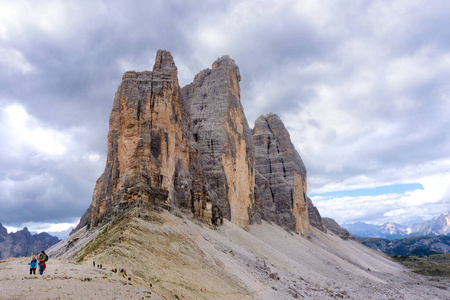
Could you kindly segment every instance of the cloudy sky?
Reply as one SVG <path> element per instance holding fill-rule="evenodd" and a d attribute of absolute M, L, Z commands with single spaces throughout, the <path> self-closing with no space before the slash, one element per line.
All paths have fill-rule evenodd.
<path fill-rule="evenodd" d="M 0 222 L 10 229 L 26 226 L 31 230 L 64 229 L 77 222 L 90 203 L 95 182 L 104 169 L 109 114 L 114 95 L 123 73 L 128 70 L 151 70 L 157 49 L 170 50 L 177 66 L 181 86 L 190 83 L 198 71 L 210 67 L 215 58 L 229 54 L 240 67 L 242 101 L 250 126 L 259 115 L 274 112 L 283 119 L 308 170 L 308 193 L 323 215 L 335 218 L 339 223 L 362 221 L 378 224 L 388 221 L 401 222 L 415 215 L 427 219 L 450 210 L 450 80 L 450 7 L 446 0 L 364 1 L 273 1 L 258 0 L 250 1 L 16 1 L 0 1 Z"/>

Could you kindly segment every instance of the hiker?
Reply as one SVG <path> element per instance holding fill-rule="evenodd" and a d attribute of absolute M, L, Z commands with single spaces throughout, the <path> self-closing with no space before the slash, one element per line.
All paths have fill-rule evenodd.
<path fill-rule="evenodd" d="M 31 262 L 29 263 L 30 267 L 30 275 L 34 274 L 35 275 L 36 275 L 37 261 L 35 257 L 33 255 Z"/>
<path fill-rule="evenodd" d="M 41 253 L 38 257 L 39 270 L 40 274 L 41 275 L 42 275 L 46 268 L 46 261 L 48 261 L 48 257 L 44 251 L 41 251 Z"/>
<path fill-rule="evenodd" d="M 97 266 L 96 265 L 94 260 L 93 263 L 93 267 Z"/>

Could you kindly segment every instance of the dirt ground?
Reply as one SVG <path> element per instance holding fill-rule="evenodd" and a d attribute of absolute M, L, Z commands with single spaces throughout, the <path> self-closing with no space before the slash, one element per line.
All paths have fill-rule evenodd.
<path fill-rule="evenodd" d="M 385 256 L 354 241 L 345 241 L 332 234 L 325 234 L 313 228 L 306 236 L 290 233 L 277 226 L 265 223 L 250 226 L 245 230 L 227 221 L 220 228 L 214 229 L 193 219 L 164 212 L 143 217 L 141 212 L 139 218 L 133 217 L 88 231 L 83 229 L 48 250 L 50 258 L 47 273 L 43 278 L 32 279 L 26 274 L 28 259 L 16 259 L 0 264 L 0 299 L 22 299 L 31 297 L 44 299 L 159 299 L 264 299 L 450 299 L 450 282 L 444 279 L 438 281 L 415 273 Z M 131 282 L 107 270 L 122 267 L 126 268 Z M 92 267 L 92 260 L 102 264 L 106 270 L 99 270 Z"/>
<path fill-rule="evenodd" d="M 150 290 L 134 284 L 126 279 L 117 274 L 108 271 L 76 264 L 60 259 L 50 259 L 47 264 L 47 268 L 43 275 L 29 275 L 29 266 L 30 258 L 12 258 L 4 260 L 0 265 L 0 300 L 19 299 L 162 299 L 155 295 Z"/>

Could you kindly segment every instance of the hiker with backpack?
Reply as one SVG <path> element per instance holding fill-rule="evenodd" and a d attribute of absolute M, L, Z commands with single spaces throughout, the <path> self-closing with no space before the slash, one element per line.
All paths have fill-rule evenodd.
<path fill-rule="evenodd" d="M 32 275 L 32 274 L 36 275 L 37 261 L 35 257 L 33 255 L 33 257 L 30 263 L 29 262 L 30 268 L 30 275 Z"/>
<path fill-rule="evenodd" d="M 42 275 L 46 268 L 46 262 L 48 261 L 48 257 L 44 251 L 41 251 L 41 253 L 38 258 L 39 265 L 39 269 L 40 275 Z"/>

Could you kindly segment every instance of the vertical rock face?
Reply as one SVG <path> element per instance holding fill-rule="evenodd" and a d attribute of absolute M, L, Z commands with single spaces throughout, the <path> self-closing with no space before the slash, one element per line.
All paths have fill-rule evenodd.
<path fill-rule="evenodd" d="M 214 62 L 211 69 L 206 69 L 197 74 L 193 83 L 183 88 L 181 93 L 184 104 L 189 113 L 193 147 L 198 151 L 200 164 L 203 169 L 207 183 L 216 195 L 212 199 L 213 208 L 217 208 L 217 213 L 242 227 L 249 224 L 251 215 L 254 208 L 254 173 L 253 168 L 254 160 L 252 135 L 247 123 L 240 100 L 240 76 L 239 69 L 231 58 L 226 55 Z"/>
<path fill-rule="evenodd" d="M 107 160 L 104 172 L 98 180 L 94 191 L 92 204 L 88 211 L 89 217 L 82 217 L 86 222 L 95 226 L 98 222 L 104 221 L 119 213 L 124 206 L 135 201 L 147 202 L 165 207 L 169 207 L 173 205 L 188 206 L 191 199 L 192 181 L 189 173 L 191 152 L 188 143 L 188 134 L 187 121 L 183 116 L 182 107 L 179 96 L 179 88 L 177 76 L 177 70 L 170 52 L 159 50 L 156 57 L 153 71 L 137 72 L 133 71 L 125 73 L 115 96 L 112 111 L 110 117 L 107 150 Z"/>
<path fill-rule="evenodd" d="M 320 230 L 326 234 L 327 230 L 323 220 L 318 210 L 314 205 L 312 201 L 309 197 L 307 197 L 308 211 L 309 221 L 310 225 Z"/>
<path fill-rule="evenodd" d="M 305 234 L 309 228 L 308 207 L 306 197 L 306 168 L 290 140 L 289 134 L 278 116 L 273 114 L 258 118 L 253 132 L 249 129 L 240 98 L 240 72 L 234 61 L 229 56 L 223 56 L 214 62 L 211 69 L 204 70 L 197 74 L 192 84 L 180 89 L 177 77 L 177 70 L 170 52 L 158 50 L 152 71 L 137 72 L 133 71 L 125 73 L 115 96 L 109 123 L 106 167 L 96 184 L 91 205 L 81 219 L 75 231 L 84 226 L 96 226 L 100 223 L 108 221 L 133 205 L 142 204 L 170 209 L 175 207 L 190 210 L 197 218 L 219 225 L 224 217 L 239 226 L 244 227 L 262 217 L 286 228 Z"/>
<path fill-rule="evenodd" d="M 253 138 L 255 150 L 255 185 L 258 193 L 261 214 L 263 219 L 273 222 L 290 230 L 294 230 L 304 234 L 309 230 L 309 224 L 308 209 L 306 193 L 306 169 L 301 158 L 291 142 L 289 134 L 279 117 L 275 114 L 267 114 L 269 115 L 259 117 L 255 122 L 255 126 L 253 130 Z"/>

